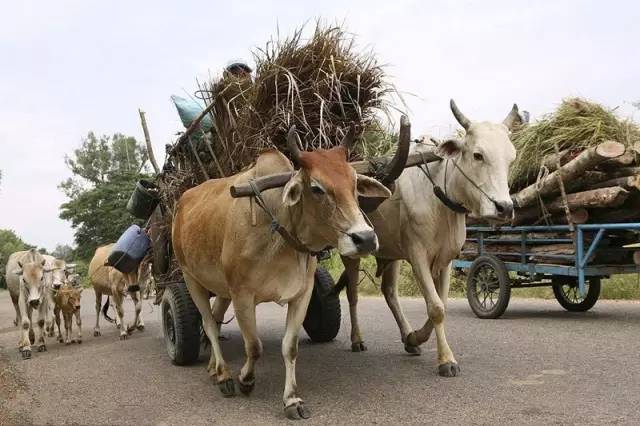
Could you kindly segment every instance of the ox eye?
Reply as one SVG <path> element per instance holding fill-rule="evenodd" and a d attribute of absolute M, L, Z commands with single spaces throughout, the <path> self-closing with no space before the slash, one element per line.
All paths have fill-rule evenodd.
<path fill-rule="evenodd" d="M 476 152 L 476 153 L 473 154 L 474 159 L 477 161 L 484 161 L 484 158 L 482 154 Z"/>
<path fill-rule="evenodd" d="M 319 185 L 314 183 L 312 183 L 311 186 L 311 192 L 315 195 L 323 195 L 326 193 L 324 189 Z"/>

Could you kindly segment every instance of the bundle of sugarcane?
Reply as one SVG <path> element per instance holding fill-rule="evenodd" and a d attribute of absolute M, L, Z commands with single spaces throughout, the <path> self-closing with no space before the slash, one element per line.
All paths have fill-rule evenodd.
<path fill-rule="evenodd" d="M 557 224 L 567 223 L 567 212 L 572 223 L 599 222 L 624 222 L 640 220 L 640 127 L 631 121 L 618 118 L 613 110 L 609 110 L 600 105 L 576 97 L 563 101 L 557 110 L 536 123 L 525 125 L 514 132 L 513 141 L 518 151 L 517 158 L 511 170 L 511 190 L 515 208 L 514 225 Z"/>

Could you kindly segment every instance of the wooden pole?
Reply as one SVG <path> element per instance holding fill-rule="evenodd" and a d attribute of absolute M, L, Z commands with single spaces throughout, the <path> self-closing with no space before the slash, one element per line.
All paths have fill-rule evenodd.
<path fill-rule="evenodd" d="M 139 109 L 139 113 L 140 117 L 146 144 L 147 153 L 154 170 L 156 174 L 160 174 L 160 169 L 155 157 L 153 150 L 149 133 L 145 116 L 145 112 Z"/>

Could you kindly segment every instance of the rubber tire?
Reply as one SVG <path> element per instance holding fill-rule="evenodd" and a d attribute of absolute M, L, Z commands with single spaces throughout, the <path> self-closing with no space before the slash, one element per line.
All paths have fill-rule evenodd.
<path fill-rule="evenodd" d="M 569 301 L 563 297 L 562 287 L 562 283 L 555 284 L 552 286 L 555 298 L 564 309 L 571 312 L 585 312 L 592 308 L 599 298 L 601 289 L 601 282 L 600 278 L 589 278 L 589 287 L 585 299 L 581 302 L 576 304 Z"/>
<path fill-rule="evenodd" d="M 482 319 L 495 319 L 503 315 L 506 310 L 510 300 L 511 292 L 510 279 L 504 263 L 494 256 L 488 255 L 482 255 L 475 259 L 470 268 L 468 273 L 466 293 L 469 304 L 472 310 L 476 316 Z M 498 301 L 491 310 L 486 310 L 481 307 L 479 299 L 475 295 L 473 280 L 474 277 L 482 267 L 489 265 L 493 269 L 498 279 L 499 285 Z"/>
<path fill-rule="evenodd" d="M 163 333 L 168 355 L 174 364 L 183 366 L 193 364 L 198 360 L 200 348 L 200 332 L 201 316 L 189 293 L 185 283 L 175 283 L 165 287 L 161 305 L 162 327 Z M 173 328 L 174 342 L 169 337 L 169 320 Z M 166 316 L 168 312 L 171 316 Z"/>
<path fill-rule="evenodd" d="M 334 340 L 339 331 L 341 322 L 341 308 L 338 294 L 333 294 L 332 290 L 334 286 L 333 278 L 325 268 L 318 266 L 314 275 L 314 287 L 303 325 L 307 334 L 313 342 L 328 342 Z"/>

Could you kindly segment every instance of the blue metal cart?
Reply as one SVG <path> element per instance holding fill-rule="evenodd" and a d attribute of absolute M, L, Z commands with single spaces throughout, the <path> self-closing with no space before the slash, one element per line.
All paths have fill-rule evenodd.
<path fill-rule="evenodd" d="M 467 241 L 474 249 L 468 250 L 466 244 L 460 259 L 455 260 L 453 265 L 456 270 L 467 270 L 467 298 L 474 313 L 481 318 L 499 318 L 508 306 L 512 288 L 537 287 L 548 286 L 552 287 L 555 297 L 564 308 L 570 311 L 585 312 L 595 305 L 600 295 L 601 279 L 620 274 L 640 272 L 640 266 L 634 263 L 634 252 L 640 249 L 631 245 L 640 241 L 640 223 L 617 223 L 613 224 L 589 224 L 575 225 L 573 232 L 568 225 L 501 227 L 471 227 L 467 229 Z M 546 248 L 553 246 L 570 247 L 569 252 L 557 253 L 546 252 Z"/>

